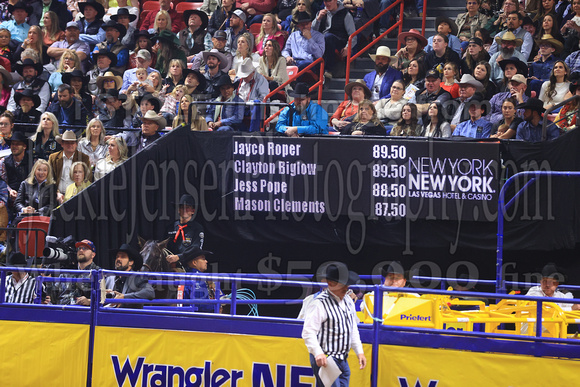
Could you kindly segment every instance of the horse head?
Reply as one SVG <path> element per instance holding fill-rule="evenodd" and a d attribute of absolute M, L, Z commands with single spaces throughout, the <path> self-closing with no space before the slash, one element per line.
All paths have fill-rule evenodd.
<path fill-rule="evenodd" d="M 142 271 L 163 272 L 171 271 L 171 268 L 166 259 L 166 247 L 169 239 L 161 241 L 150 240 L 146 241 L 139 237 L 139 244 L 141 248 L 140 253 L 143 259 L 144 264 L 143 265 Z"/>

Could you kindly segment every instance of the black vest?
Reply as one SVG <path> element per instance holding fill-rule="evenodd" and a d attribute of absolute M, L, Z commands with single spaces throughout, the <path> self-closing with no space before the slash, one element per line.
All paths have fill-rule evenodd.
<path fill-rule="evenodd" d="M 18 190 L 20 186 L 21 182 L 25 180 L 30 172 L 31 166 L 29 158 L 30 153 L 27 150 L 21 163 L 17 167 L 15 164 L 14 159 L 12 154 L 11 154 L 5 158 L 4 163 L 8 181 L 7 182 L 10 188 L 14 190 Z"/>
<path fill-rule="evenodd" d="M 97 35 L 103 23 L 103 19 L 97 19 L 90 23 L 89 23 L 83 18 L 81 23 L 76 23 L 79 25 L 80 33 L 82 34 L 93 35 Z"/>
<path fill-rule="evenodd" d="M 342 39 L 348 40 L 349 36 L 346 30 L 345 25 L 345 18 L 348 13 L 348 9 L 344 8 L 335 13 L 332 17 L 332 23 L 329 30 L 325 32 L 331 33 Z M 319 27 L 319 32 L 324 33 L 326 29 L 327 15 L 322 20 Z"/>

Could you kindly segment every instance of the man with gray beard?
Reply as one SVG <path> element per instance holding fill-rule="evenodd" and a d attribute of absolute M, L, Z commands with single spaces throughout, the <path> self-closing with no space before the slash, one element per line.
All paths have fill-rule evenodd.
<path fill-rule="evenodd" d="M 516 58 L 525 63 L 524 55 L 515 49 L 522 45 L 522 39 L 517 38 L 512 32 L 508 31 L 501 37 L 496 37 L 496 42 L 501 46 L 500 50 L 491 57 L 489 62 L 491 69 L 490 79 L 497 83 L 502 80 L 504 75 L 499 62 L 505 59 Z"/>

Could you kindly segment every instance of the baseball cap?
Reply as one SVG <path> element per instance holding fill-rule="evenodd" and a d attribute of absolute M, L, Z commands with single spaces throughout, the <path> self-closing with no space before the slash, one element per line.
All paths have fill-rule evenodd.
<path fill-rule="evenodd" d="M 141 58 L 148 61 L 149 60 L 151 60 L 151 53 L 148 51 L 144 49 L 140 49 L 142 50 L 139 50 L 136 57 L 139 58 Z"/>
<path fill-rule="evenodd" d="M 76 243 L 75 246 L 77 248 L 82 247 L 80 246 L 85 246 L 89 248 L 94 252 L 96 252 L 96 248 L 93 242 L 87 239 L 85 239 L 81 241 Z"/>

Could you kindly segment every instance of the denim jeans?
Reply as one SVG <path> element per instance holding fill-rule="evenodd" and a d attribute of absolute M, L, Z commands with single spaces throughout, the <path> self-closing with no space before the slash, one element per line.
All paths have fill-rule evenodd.
<path fill-rule="evenodd" d="M 348 387 L 349 385 L 350 373 L 350 369 L 347 360 L 340 360 L 336 358 L 333 358 L 335 361 L 338 367 L 342 372 L 342 373 L 334 382 L 331 387 Z M 317 382 L 316 387 L 324 387 L 318 375 L 320 367 L 317 366 L 315 358 L 311 353 L 310 356 L 310 362 Z"/>

